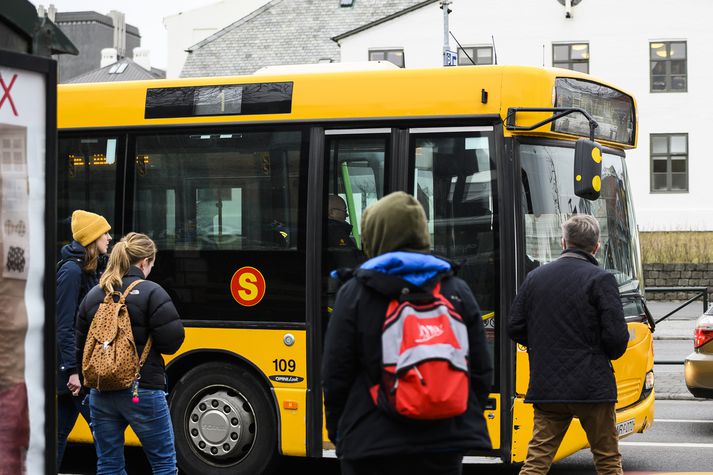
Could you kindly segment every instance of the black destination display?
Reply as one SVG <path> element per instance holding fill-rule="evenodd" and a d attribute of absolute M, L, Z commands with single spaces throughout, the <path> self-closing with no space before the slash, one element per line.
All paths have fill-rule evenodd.
<path fill-rule="evenodd" d="M 293 82 L 275 82 L 273 83 L 236 84 L 161 88 L 147 88 L 145 115 L 145 119 L 210 116 L 238 115 L 282 114 L 291 112 Z"/>

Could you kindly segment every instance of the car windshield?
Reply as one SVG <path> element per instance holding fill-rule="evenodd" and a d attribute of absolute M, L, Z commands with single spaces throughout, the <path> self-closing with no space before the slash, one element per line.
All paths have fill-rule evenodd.
<path fill-rule="evenodd" d="M 621 292 L 641 292 L 641 269 L 637 229 L 632 209 L 628 178 L 623 157 L 603 152 L 601 195 L 596 201 L 590 201 L 576 196 L 573 188 L 574 164 L 574 149 L 569 147 L 531 144 L 520 144 L 522 205 L 525 216 L 526 263 L 527 271 L 558 258 L 561 252 L 561 224 L 573 214 L 582 213 L 593 215 L 598 220 L 601 230 L 601 246 L 595 257 L 601 266 L 615 276 Z"/>

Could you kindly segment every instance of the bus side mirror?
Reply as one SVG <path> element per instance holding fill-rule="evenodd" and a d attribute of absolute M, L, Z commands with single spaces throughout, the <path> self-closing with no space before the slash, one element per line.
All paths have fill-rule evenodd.
<path fill-rule="evenodd" d="M 576 141 L 575 152 L 574 175 L 574 187 L 575 195 L 588 200 L 595 200 L 599 197 L 601 188 L 602 159 L 601 146 L 597 143 L 593 141 L 585 139 L 580 139 Z"/>

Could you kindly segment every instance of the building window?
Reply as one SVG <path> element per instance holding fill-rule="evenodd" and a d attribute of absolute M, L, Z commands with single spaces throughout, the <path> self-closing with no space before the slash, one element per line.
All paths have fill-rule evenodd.
<path fill-rule="evenodd" d="M 586 43 L 570 43 L 566 44 L 553 44 L 553 67 L 563 68 L 585 73 L 589 73 L 589 45 Z"/>
<path fill-rule="evenodd" d="M 369 61 L 373 61 L 386 60 L 391 62 L 401 68 L 405 68 L 405 62 L 403 49 L 375 49 L 369 51 Z"/>
<path fill-rule="evenodd" d="M 685 41 L 675 41 L 673 42 L 650 42 L 650 48 L 651 92 L 687 92 L 687 46 Z"/>
<path fill-rule="evenodd" d="M 688 134 L 651 134 L 650 138 L 651 158 L 651 192 L 688 192 Z"/>
<path fill-rule="evenodd" d="M 470 47 L 458 48 L 458 65 L 489 65 L 493 64 L 493 48 L 490 46 L 479 46 L 475 47 Z"/>

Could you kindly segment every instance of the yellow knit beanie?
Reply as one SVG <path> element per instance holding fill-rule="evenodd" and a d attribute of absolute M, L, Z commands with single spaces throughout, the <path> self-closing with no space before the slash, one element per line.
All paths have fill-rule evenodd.
<path fill-rule="evenodd" d="M 82 210 L 75 210 L 72 215 L 71 223 L 72 235 L 74 240 L 78 241 L 81 245 L 85 247 L 96 240 L 111 229 L 111 227 L 105 218 L 97 214 Z"/>

